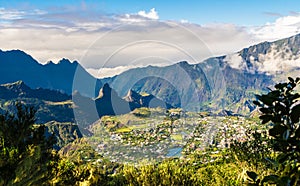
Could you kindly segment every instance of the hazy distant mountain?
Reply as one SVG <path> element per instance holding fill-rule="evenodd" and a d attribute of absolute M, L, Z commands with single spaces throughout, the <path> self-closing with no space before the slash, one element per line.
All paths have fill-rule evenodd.
<path fill-rule="evenodd" d="M 129 70 L 115 77 L 110 84 L 117 92 L 121 96 L 126 96 L 128 90 L 133 90 L 137 92 L 145 92 L 153 95 L 161 99 L 165 102 L 176 107 L 184 107 L 184 108 L 196 106 L 197 107 L 196 103 L 207 101 L 209 98 L 210 90 L 207 79 L 205 75 L 201 69 L 196 69 L 194 68 L 186 62 L 180 62 L 180 63 L 173 65 L 165 67 L 156 67 L 150 66 L 142 68 L 138 68 Z"/>
<path fill-rule="evenodd" d="M 167 103 L 176 107 L 181 107 L 188 110 L 200 111 L 205 110 L 211 110 L 216 111 L 225 109 L 237 112 L 241 111 L 248 112 L 252 110 L 252 105 L 245 104 L 255 97 L 254 96 L 253 92 L 261 91 L 273 83 L 272 77 L 264 73 L 258 73 L 254 74 L 243 70 L 233 68 L 224 61 L 225 56 L 221 57 L 211 58 L 199 64 L 189 64 L 186 62 L 182 62 L 166 67 L 158 67 L 148 66 L 148 67 L 132 69 L 117 76 L 111 81 L 111 86 L 116 90 L 119 95 L 124 96 L 129 89 L 139 92 L 146 92 L 155 96 Z M 249 98 L 245 100 L 244 98 Z"/>
<path fill-rule="evenodd" d="M 101 82 L 86 72 L 84 68 L 76 61 L 72 62 L 66 59 L 63 59 L 57 64 L 50 62 L 44 65 L 39 63 L 29 55 L 24 52 L 19 50 L 3 51 L 0 50 L 0 84 L 15 82 L 21 80 L 25 82 L 29 86 L 32 88 L 37 88 L 39 87 L 56 90 L 60 90 L 70 95 L 75 89 L 79 91 L 83 94 L 91 97 L 95 97 L 95 87 L 101 87 Z M 76 83 L 72 84 L 74 79 L 76 79 Z"/>

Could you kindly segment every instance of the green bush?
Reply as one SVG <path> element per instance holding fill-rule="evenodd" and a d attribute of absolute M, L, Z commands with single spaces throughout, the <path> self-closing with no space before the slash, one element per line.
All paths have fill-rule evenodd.
<path fill-rule="evenodd" d="M 258 100 L 254 102 L 259 108 L 261 114 L 260 118 L 263 124 L 270 123 L 270 128 L 267 133 L 271 136 L 272 144 L 272 149 L 275 153 L 274 157 L 268 157 L 268 161 L 272 163 L 275 173 L 258 179 L 258 175 L 254 172 L 248 172 L 248 174 L 251 179 L 253 184 L 257 185 L 267 183 L 281 185 L 299 185 L 300 183 L 300 136 L 300 128 L 299 124 L 300 116 L 300 106 L 299 102 L 300 94 L 295 92 L 294 90 L 299 83 L 300 85 L 300 78 L 292 79 L 294 78 L 288 77 L 289 82 L 276 84 L 275 89 L 264 95 L 257 95 Z"/>

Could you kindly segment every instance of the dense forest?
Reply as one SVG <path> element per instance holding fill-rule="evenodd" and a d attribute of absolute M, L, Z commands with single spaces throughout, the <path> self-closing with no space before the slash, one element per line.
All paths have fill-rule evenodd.
<path fill-rule="evenodd" d="M 45 125 L 35 125 L 35 110 L 31 107 L 24 106 L 20 103 L 16 104 L 15 114 L 6 113 L 0 116 L 0 185 L 264 185 L 268 184 L 285 185 L 300 185 L 300 129 L 299 125 L 300 113 L 300 95 L 297 91 L 297 87 L 300 83 L 300 79 L 288 78 L 288 82 L 276 84 L 267 94 L 257 95 L 257 100 L 253 102 L 258 106 L 259 114 L 252 116 L 251 120 L 257 123 L 259 127 L 247 131 L 247 139 L 232 141 L 227 148 L 219 148 L 213 145 L 199 151 L 193 151 L 185 153 L 178 157 L 172 157 L 156 162 L 142 162 L 138 164 L 122 163 L 111 161 L 95 151 L 90 145 L 85 138 L 78 139 L 67 145 L 68 151 L 65 147 L 59 151 L 52 149 L 55 142 L 55 135 L 45 135 Z"/>

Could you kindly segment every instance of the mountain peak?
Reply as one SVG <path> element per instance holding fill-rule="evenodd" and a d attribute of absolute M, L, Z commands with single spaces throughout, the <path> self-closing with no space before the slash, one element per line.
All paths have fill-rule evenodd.
<path fill-rule="evenodd" d="M 72 64 L 70 60 L 65 58 L 61 59 L 57 64 L 61 64 L 65 65 Z"/>
<path fill-rule="evenodd" d="M 110 93 L 112 89 L 108 83 L 105 83 L 101 89 L 103 94 Z"/>
<path fill-rule="evenodd" d="M 138 101 L 141 97 L 141 95 L 133 90 L 131 89 L 130 89 L 127 94 L 124 98 L 126 101 L 131 102 Z"/>
<path fill-rule="evenodd" d="M 3 84 L 2 86 L 12 90 L 18 91 L 17 92 L 30 89 L 30 87 L 29 87 L 21 80 L 20 79 L 19 81 L 12 83 Z"/>
<path fill-rule="evenodd" d="M 55 65 L 53 66 L 58 65 L 76 65 L 80 64 L 76 61 L 71 62 L 69 59 L 63 58 L 60 60 L 59 60 L 57 64 L 52 61 L 51 60 L 44 64 L 45 66 L 50 65 L 50 66 Z"/>
<path fill-rule="evenodd" d="M 21 80 L 15 82 L 10 84 L 14 85 L 24 85 L 25 83 Z"/>
<path fill-rule="evenodd" d="M 190 64 L 186 61 L 181 61 L 177 63 L 178 65 L 183 66 L 188 65 Z"/>
<path fill-rule="evenodd" d="M 51 60 L 47 62 L 46 61 L 45 65 L 55 65 L 55 63 Z"/>
<path fill-rule="evenodd" d="M 101 89 L 100 88 L 99 94 L 97 98 L 98 99 L 103 97 L 107 95 L 111 95 L 112 89 L 109 85 L 108 83 L 105 83 Z"/>
<path fill-rule="evenodd" d="M 33 57 L 21 50 L 17 49 L 16 50 L 12 50 L 4 51 L 0 50 L 0 54 L 1 62 L 3 61 L 3 62 L 17 65 L 21 66 L 26 65 L 28 65 L 28 63 L 34 63 L 38 64 L 38 63 Z"/>
<path fill-rule="evenodd" d="M 15 49 L 11 50 L 3 51 L 1 50 L 2 53 L 5 53 L 17 55 L 29 56 L 31 55 L 29 55 L 23 51 L 18 49 Z"/>

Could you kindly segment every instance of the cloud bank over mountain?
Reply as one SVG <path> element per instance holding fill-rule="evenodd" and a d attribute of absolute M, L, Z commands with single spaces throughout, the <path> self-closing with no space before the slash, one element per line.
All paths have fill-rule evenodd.
<path fill-rule="evenodd" d="M 222 55 L 235 52 L 243 48 L 265 40 L 274 40 L 296 34 L 300 31 L 300 15 L 297 13 L 287 16 L 280 17 L 274 22 L 259 26 L 241 26 L 228 23 L 217 23 L 202 25 L 191 23 L 187 20 L 160 20 L 159 13 L 154 7 L 148 11 L 142 10 L 135 13 L 119 14 L 110 14 L 99 11 L 93 11 L 92 7 L 81 6 L 62 9 L 57 8 L 51 11 L 35 9 L 35 10 L 0 9 L 0 39 L 1 41 L 0 48 L 6 50 L 18 48 L 26 51 L 32 54 L 39 62 L 44 63 L 51 60 L 55 62 L 59 61 L 63 57 L 78 61 L 94 75 L 101 77 L 114 75 L 132 67 L 152 65 L 168 65 L 180 61 L 185 60 L 191 63 L 197 63 L 209 57 Z"/>
<path fill-rule="evenodd" d="M 250 31 L 251 35 L 252 34 L 257 38 L 261 40 L 266 40 L 270 41 L 275 40 L 282 38 L 289 37 L 293 35 L 298 34 L 300 31 L 300 13 L 295 12 L 291 12 L 291 15 L 278 17 L 275 22 L 269 22 L 262 26 L 252 28 Z"/>

